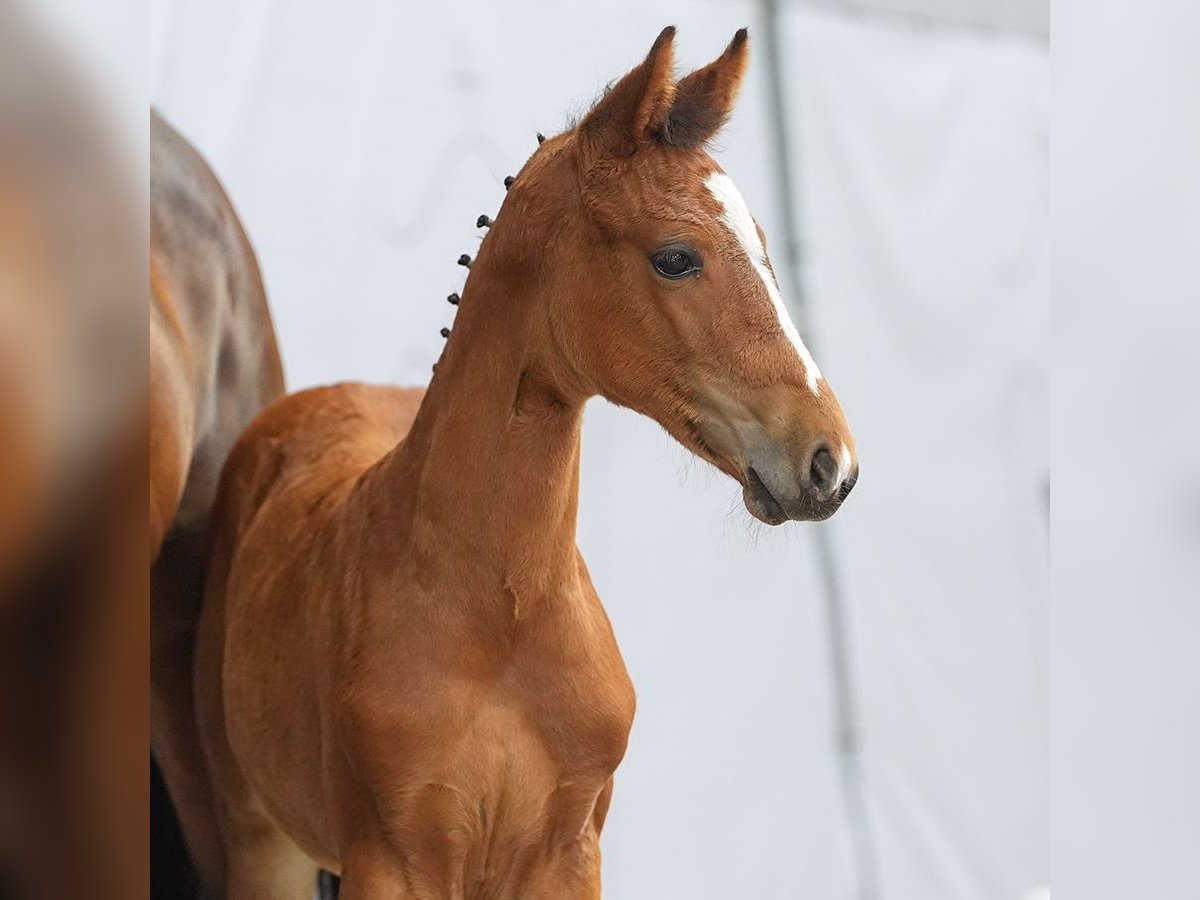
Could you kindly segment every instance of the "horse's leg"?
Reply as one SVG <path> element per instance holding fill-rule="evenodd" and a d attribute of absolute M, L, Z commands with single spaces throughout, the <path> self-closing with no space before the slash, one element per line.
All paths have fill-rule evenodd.
<path fill-rule="evenodd" d="M 225 863 L 224 877 L 215 896 L 230 900 L 313 900 L 319 867 L 279 829 L 266 813 L 246 778 L 230 744 L 225 723 L 223 675 L 225 636 L 225 582 L 228 572 L 228 554 L 218 551 L 213 555 L 195 647 L 195 718 L 213 795 Z"/>
<path fill-rule="evenodd" d="M 190 856 L 206 895 L 215 893 L 222 881 L 224 864 L 222 845 L 211 788 L 196 723 L 193 666 L 195 641 L 205 570 L 201 540 L 183 538 L 167 540 L 152 571 L 151 650 L 151 745 L 174 806 Z"/>
<path fill-rule="evenodd" d="M 318 866 L 264 816 L 254 814 L 248 809 L 243 809 L 223 818 L 223 827 L 226 833 L 226 850 L 228 862 L 225 900 L 312 900 L 317 887 Z"/>
<path fill-rule="evenodd" d="M 369 845 L 360 845 L 359 849 L 348 852 L 343 868 L 338 896 L 338 900 L 412 900 L 416 896 L 401 872 L 386 851 Z"/>

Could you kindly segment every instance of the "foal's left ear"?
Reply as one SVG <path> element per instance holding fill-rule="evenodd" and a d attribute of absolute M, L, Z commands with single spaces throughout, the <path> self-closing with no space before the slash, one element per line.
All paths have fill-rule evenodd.
<path fill-rule="evenodd" d="M 644 61 L 613 85 L 580 124 L 579 129 L 593 141 L 598 148 L 617 156 L 627 156 L 661 132 L 675 96 L 675 84 L 673 68 L 673 41 L 676 28 L 669 26 L 660 33 Z"/>
<path fill-rule="evenodd" d="M 702 145 L 713 137 L 727 121 L 733 109 L 748 62 L 748 29 L 742 28 L 735 35 L 728 47 L 718 59 L 685 77 L 677 83 L 674 103 L 661 129 L 660 137 L 663 142 L 676 147 L 688 149 Z"/>

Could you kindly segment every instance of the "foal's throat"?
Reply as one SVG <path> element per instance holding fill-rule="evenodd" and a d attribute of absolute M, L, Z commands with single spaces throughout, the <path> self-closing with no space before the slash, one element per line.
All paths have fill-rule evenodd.
<path fill-rule="evenodd" d="M 583 398 L 566 399 L 549 385 L 552 380 L 546 368 L 554 353 L 543 342 L 538 296 L 491 276 L 480 260 L 468 280 L 454 326 L 411 430 L 387 461 L 390 501 L 401 499 L 414 545 L 454 558 L 455 567 L 478 567 L 480 576 L 496 576 L 507 586 L 536 591 L 578 577 L 575 543 Z"/>

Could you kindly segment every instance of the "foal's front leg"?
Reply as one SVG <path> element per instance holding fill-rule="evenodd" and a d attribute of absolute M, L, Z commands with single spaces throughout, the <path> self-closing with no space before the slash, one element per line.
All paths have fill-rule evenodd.
<path fill-rule="evenodd" d="M 374 846 L 363 846 L 349 853 L 343 863 L 338 900 L 424 900 L 428 897 L 432 900 L 435 895 L 418 893 L 398 865 L 394 863 L 385 849 Z M 461 895 L 453 895 L 453 900 L 458 900 Z M 452 900 L 449 895 L 445 900 Z"/>
<path fill-rule="evenodd" d="M 225 900 L 311 900 L 316 889 L 318 866 L 283 835 L 264 823 L 264 827 L 241 837 L 239 843 L 227 845 L 228 868 Z"/>

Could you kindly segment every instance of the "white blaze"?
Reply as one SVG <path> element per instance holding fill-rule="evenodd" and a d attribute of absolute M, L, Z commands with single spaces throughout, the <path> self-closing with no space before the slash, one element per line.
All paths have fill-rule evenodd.
<path fill-rule="evenodd" d="M 795 349 L 804 367 L 808 387 L 819 396 L 819 382 L 823 377 L 814 359 L 802 340 L 783 302 L 777 283 L 767 264 L 766 254 L 753 218 L 742 196 L 733 181 L 724 173 L 715 170 L 705 181 L 706 187 L 723 207 L 722 222 L 730 229 L 763 282 L 775 311 L 781 328 Z"/>

